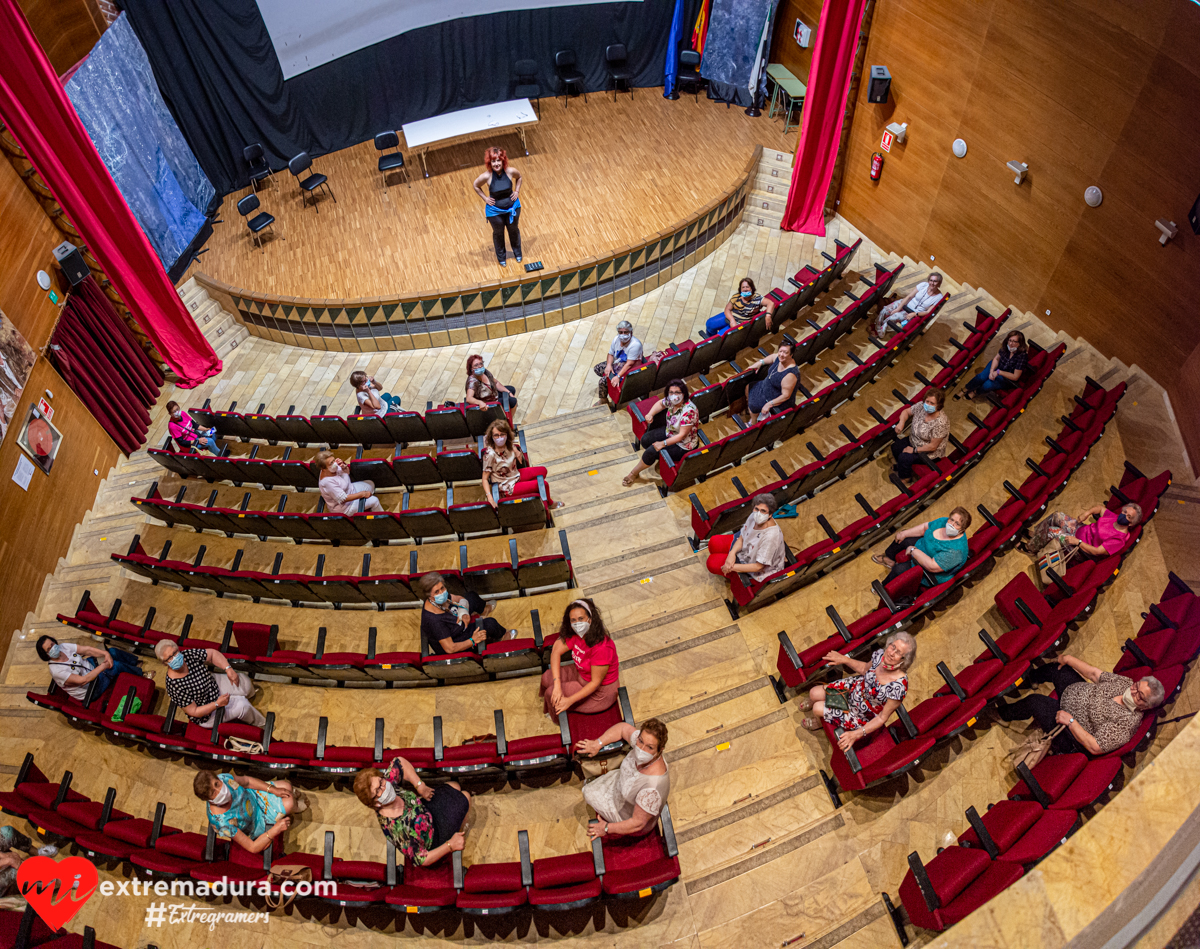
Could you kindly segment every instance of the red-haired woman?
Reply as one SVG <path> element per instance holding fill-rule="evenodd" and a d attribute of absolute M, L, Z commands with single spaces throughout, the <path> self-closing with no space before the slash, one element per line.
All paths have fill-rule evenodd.
<path fill-rule="evenodd" d="M 510 395 L 509 404 L 510 412 L 517 404 L 515 387 L 502 384 L 485 368 L 483 357 L 477 354 L 471 354 L 466 362 L 465 403 L 486 407 L 489 403 L 501 401 L 500 390 L 505 388 Z"/>
<path fill-rule="evenodd" d="M 495 146 L 487 148 L 484 158 L 485 171 L 475 179 L 473 186 L 475 191 L 486 202 L 485 216 L 492 226 L 494 246 L 498 262 L 501 266 L 506 266 L 506 253 L 504 237 L 505 228 L 517 262 L 522 262 L 521 240 L 518 224 L 521 207 L 518 196 L 523 183 L 523 177 L 519 171 L 509 165 L 506 150 Z"/>

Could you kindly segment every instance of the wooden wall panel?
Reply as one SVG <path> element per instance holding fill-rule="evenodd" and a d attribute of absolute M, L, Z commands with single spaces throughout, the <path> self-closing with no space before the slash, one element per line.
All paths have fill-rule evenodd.
<path fill-rule="evenodd" d="M 84 0 L 18 0 L 34 33 L 57 73 L 61 75 L 90 52 L 107 25 L 94 2 L 90 4 Z"/>
<path fill-rule="evenodd" d="M 872 27 L 866 63 L 887 65 L 893 74 L 893 101 L 886 106 L 870 105 L 861 89 L 838 210 L 886 250 L 943 266 L 957 277 L 1096 345 L 1102 352 L 1140 366 L 1169 389 L 1195 465 L 1200 469 L 1200 413 L 1185 425 L 1200 397 L 1200 320 L 1200 240 L 1186 226 L 1186 214 L 1200 188 L 1200 6 L 1183 0 L 990 0 L 880 0 Z M 870 182 L 867 171 L 884 126 L 890 121 L 909 122 L 909 141 L 886 156 L 881 182 Z M 1181 234 L 1165 248 L 1157 243 L 1156 217 L 1175 220 Z M 1027 180 L 1018 188 L 1004 166 L 1009 159 L 1029 163 Z M 1083 190 L 1094 183 L 1104 191 L 1103 205 L 1093 210 L 1082 201 Z M 953 159 L 949 146 L 959 136 L 969 144 L 966 159 Z"/>
<path fill-rule="evenodd" d="M 782 0 L 777 7 L 776 19 L 771 46 L 770 61 L 784 65 L 802 81 L 807 84 L 809 75 L 816 32 L 822 8 L 821 0 Z M 795 21 L 799 18 L 813 30 L 813 38 L 807 48 L 801 48 L 794 40 Z"/>
<path fill-rule="evenodd" d="M 42 210 L 40 205 L 26 187 L 10 163 L 0 156 L 0 247 L 0 309 L 15 325 L 32 347 L 39 350 L 49 340 L 59 310 L 36 284 L 36 273 L 41 268 L 54 276 L 53 248 L 62 242 L 62 235 Z"/>

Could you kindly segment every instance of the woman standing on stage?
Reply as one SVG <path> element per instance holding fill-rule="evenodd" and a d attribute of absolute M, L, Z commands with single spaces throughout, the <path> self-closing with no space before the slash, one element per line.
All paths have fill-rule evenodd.
<path fill-rule="evenodd" d="M 522 261 L 521 239 L 518 225 L 520 213 L 519 193 L 523 183 L 523 177 L 517 169 L 509 166 L 506 151 L 501 148 L 494 146 L 487 149 L 484 156 L 485 170 L 473 183 L 474 190 L 486 203 L 486 217 L 492 226 L 494 246 L 498 262 L 502 266 L 507 266 L 504 233 L 506 229 L 517 263 Z"/>

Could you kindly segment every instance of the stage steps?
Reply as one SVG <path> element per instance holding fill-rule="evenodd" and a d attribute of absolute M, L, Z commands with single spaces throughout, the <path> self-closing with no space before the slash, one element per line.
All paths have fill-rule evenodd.
<path fill-rule="evenodd" d="M 791 150 L 771 149 L 764 147 L 751 192 L 748 197 L 743 219 L 749 223 L 777 229 L 780 225 L 790 185 L 794 155 Z"/>
<path fill-rule="evenodd" d="M 190 278 L 176 290 L 180 297 L 218 356 L 223 359 L 250 335 L 249 330 L 210 296 L 205 288 L 198 284 L 194 278 Z"/>

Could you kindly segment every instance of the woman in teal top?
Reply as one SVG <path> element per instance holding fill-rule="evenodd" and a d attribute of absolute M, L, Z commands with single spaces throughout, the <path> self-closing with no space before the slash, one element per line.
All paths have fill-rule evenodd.
<path fill-rule="evenodd" d="M 935 583 L 947 582 L 966 563 L 969 553 L 966 531 L 972 522 L 971 514 L 961 506 L 953 509 L 949 516 L 930 521 L 897 532 L 884 554 L 872 556 L 873 561 L 889 568 L 890 572 L 884 582 L 888 584 L 916 564 L 926 569 L 921 585 L 929 587 Z M 905 550 L 909 551 L 909 559 L 898 564 L 896 559 Z"/>
<path fill-rule="evenodd" d="M 197 797 L 206 802 L 207 819 L 219 838 L 235 841 L 250 853 L 260 853 L 290 827 L 290 815 L 308 810 L 308 802 L 302 792 L 294 790 L 290 782 L 282 780 L 265 783 L 251 777 L 200 771 L 196 776 L 193 789 Z"/>

